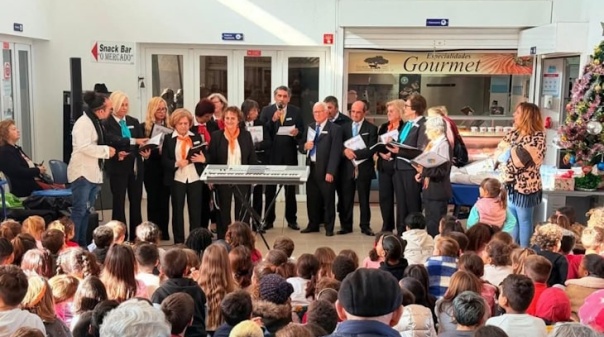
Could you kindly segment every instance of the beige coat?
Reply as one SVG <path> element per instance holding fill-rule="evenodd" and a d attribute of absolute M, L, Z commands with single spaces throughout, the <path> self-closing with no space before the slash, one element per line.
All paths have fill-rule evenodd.
<path fill-rule="evenodd" d="M 604 289 L 604 279 L 592 276 L 588 276 L 578 279 L 573 279 L 565 281 L 566 287 L 566 293 L 570 300 L 571 306 L 571 318 L 575 321 L 579 322 L 578 313 L 580 308 L 584 303 L 586 298 L 594 292 L 601 289 Z"/>

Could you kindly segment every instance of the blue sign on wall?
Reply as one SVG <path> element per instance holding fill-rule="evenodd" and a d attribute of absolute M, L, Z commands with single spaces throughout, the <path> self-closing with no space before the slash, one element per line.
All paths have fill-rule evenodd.
<path fill-rule="evenodd" d="M 13 28 L 15 32 L 23 32 L 23 24 L 18 23 L 14 23 Z"/>
<path fill-rule="evenodd" d="M 225 41 L 243 41 L 244 39 L 244 34 L 242 33 L 222 33 L 222 40 Z"/>
<path fill-rule="evenodd" d="M 448 27 L 449 25 L 449 19 L 426 19 L 426 26 L 429 27 Z"/>

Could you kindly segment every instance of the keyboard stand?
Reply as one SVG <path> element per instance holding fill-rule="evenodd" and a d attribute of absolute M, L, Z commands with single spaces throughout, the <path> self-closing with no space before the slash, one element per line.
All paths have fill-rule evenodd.
<path fill-rule="evenodd" d="M 270 247 L 264 235 L 264 230 L 266 221 L 266 217 L 263 219 L 254 209 L 250 202 L 250 198 L 247 197 L 240 189 L 238 185 L 231 184 L 231 187 L 236 191 L 236 195 L 240 200 L 242 204 L 242 208 L 249 212 L 251 219 L 251 227 L 255 221 L 255 223 L 259 224 L 259 228 L 256 228 L 256 235 L 259 233 L 268 251 Z M 270 203 L 268 208 L 273 207 L 277 197 L 277 196 L 284 185 L 279 185 L 277 192 Z M 252 194 L 253 188 L 250 184 L 250 197 Z"/>

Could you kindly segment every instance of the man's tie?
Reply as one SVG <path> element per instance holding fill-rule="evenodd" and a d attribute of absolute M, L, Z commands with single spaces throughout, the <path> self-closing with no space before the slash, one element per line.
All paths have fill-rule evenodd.
<path fill-rule="evenodd" d="M 399 139 L 399 143 L 404 143 L 413 125 L 414 124 L 410 121 L 409 121 L 405 123 L 405 126 L 400 134 Z"/>
<path fill-rule="evenodd" d="M 198 127 L 198 133 L 203 136 L 204 141 L 207 143 L 211 142 L 210 141 L 210 135 L 205 124 L 199 124 Z"/>
<path fill-rule="evenodd" d="M 119 123 L 121 129 L 122 137 L 127 138 L 131 138 L 131 133 L 126 123 L 125 119 L 121 119 Z"/>
<path fill-rule="evenodd" d="M 317 141 L 318 141 L 321 130 L 320 126 L 318 123 L 316 127 L 316 133 L 313 142 L 313 147 L 310 152 L 310 155 L 311 157 L 315 155 L 317 147 Z"/>
<path fill-rule="evenodd" d="M 353 125 L 352 133 L 353 137 L 356 137 L 357 136 L 359 132 L 358 127 L 359 129 L 359 124 L 356 122 L 354 122 Z"/>
<path fill-rule="evenodd" d="M 281 125 L 283 125 L 285 120 L 285 115 L 286 113 L 283 109 L 282 112 L 280 116 L 280 121 Z"/>

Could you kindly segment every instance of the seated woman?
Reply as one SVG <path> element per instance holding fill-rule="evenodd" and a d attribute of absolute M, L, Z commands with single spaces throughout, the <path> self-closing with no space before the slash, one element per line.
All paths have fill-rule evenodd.
<path fill-rule="evenodd" d="M 8 119 L 0 122 L 0 169 L 10 181 L 10 189 L 11 193 L 18 197 L 27 197 L 34 191 L 42 189 L 36 180 L 42 174 L 46 173 L 46 168 L 42 165 L 36 165 L 23 151 L 21 147 L 16 144 L 20 138 L 20 133 L 13 120 Z"/>

